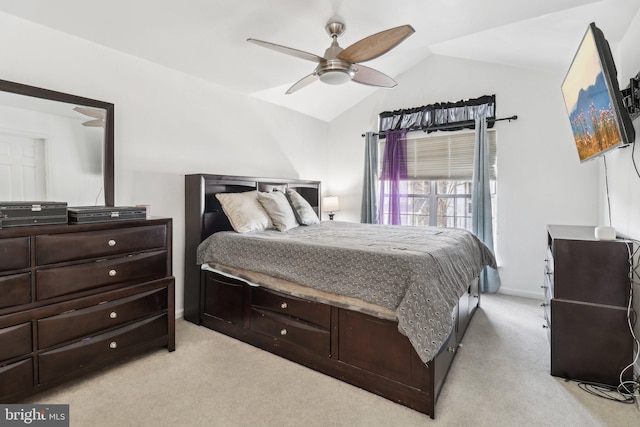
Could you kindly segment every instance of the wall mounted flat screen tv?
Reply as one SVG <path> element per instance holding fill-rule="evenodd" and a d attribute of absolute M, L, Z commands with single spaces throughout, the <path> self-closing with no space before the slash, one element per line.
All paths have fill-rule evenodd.
<path fill-rule="evenodd" d="M 631 119 L 623 104 L 613 57 L 609 46 L 601 30 L 596 27 L 595 23 L 591 23 L 588 28 L 576 53 L 562 85 L 562 90 L 578 154 L 581 162 L 592 159 L 614 148 L 624 146 L 635 141 L 635 133 Z"/>

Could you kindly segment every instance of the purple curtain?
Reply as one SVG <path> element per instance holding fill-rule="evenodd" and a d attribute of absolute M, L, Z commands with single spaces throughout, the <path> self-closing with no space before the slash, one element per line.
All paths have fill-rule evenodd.
<path fill-rule="evenodd" d="M 378 215 L 380 224 L 387 224 L 400 225 L 406 222 L 407 214 L 408 197 L 407 193 L 408 187 L 406 130 L 396 130 L 386 132 L 386 138 L 380 182 L 379 214 Z"/>

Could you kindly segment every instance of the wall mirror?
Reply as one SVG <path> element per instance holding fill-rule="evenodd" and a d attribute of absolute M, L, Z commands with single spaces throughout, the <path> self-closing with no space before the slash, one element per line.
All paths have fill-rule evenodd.
<path fill-rule="evenodd" d="M 114 105 L 110 103 L 7 81 L 0 80 L 0 201 L 48 201 L 67 202 L 69 206 L 114 206 Z"/>

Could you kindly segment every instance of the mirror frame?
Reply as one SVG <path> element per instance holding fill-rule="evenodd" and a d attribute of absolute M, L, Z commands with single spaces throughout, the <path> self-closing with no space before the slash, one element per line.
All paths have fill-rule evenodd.
<path fill-rule="evenodd" d="M 60 92 L 27 85 L 4 80 L 0 80 L 0 91 L 8 92 L 21 95 L 61 102 L 77 105 L 104 109 L 106 112 L 104 134 L 103 158 L 104 164 L 103 176 L 104 182 L 104 194 L 105 206 L 114 206 L 115 201 L 114 196 L 114 104 Z"/>

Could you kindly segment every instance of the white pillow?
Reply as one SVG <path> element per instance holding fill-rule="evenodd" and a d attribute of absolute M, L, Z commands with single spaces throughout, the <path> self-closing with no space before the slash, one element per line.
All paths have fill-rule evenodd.
<path fill-rule="evenodd" d="M 263 230 L 273 228 L 273 224 L 269 216 L 257 198 L 258 191 L 252 191 L 237 193 L 218 193 L 214 196 L 220 201 L 223 210 L 230 222 L 234 230 L 239 233 L 244 233 Z"/>
<path fill-rule="evenodd" d="M 296 218 L 301 225 L 310 225 L 320 223 L 320 221 L 317 215 L 307 200 L 302 197 L 299 193 L 292 189 L 287 189 L 286 192 L 287 197 L 294 211 Z"/>
<path fill-rule="evenodd" d="M 266 211 L 277 230 L 284 231 L 298 226 L 297 220 L 290 204 L 284 193 L 278 190 L 270 192 L 258 192 L 258 200 Z"/>

